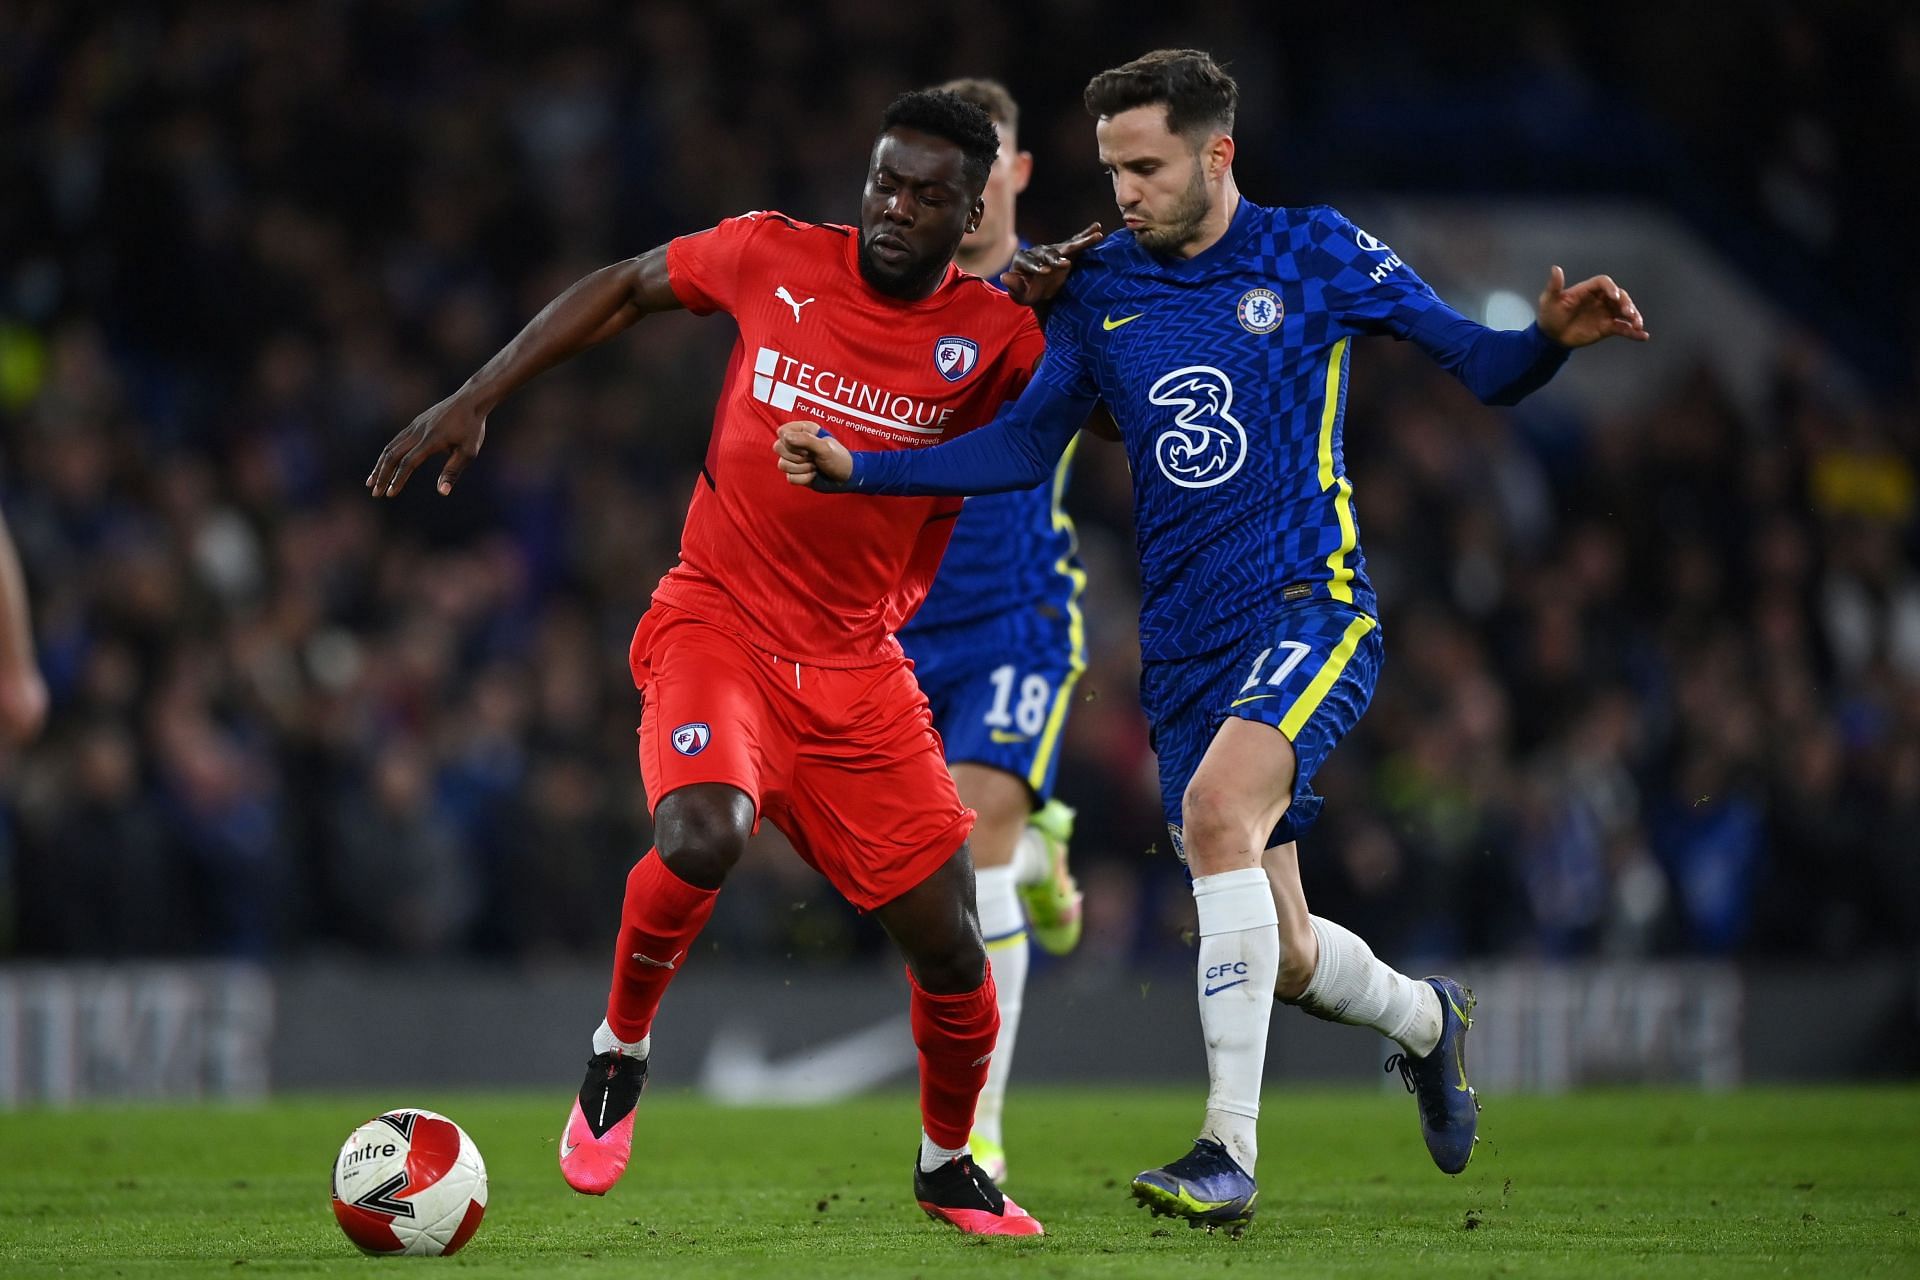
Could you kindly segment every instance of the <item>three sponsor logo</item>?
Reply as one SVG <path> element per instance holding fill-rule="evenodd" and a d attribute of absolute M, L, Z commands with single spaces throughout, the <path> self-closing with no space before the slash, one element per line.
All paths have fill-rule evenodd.
<path fill-rule="evenodd" d="M 1235 476 L 1246 460 L 1248 444 L 1245 428 L 1232 413 L 1233 387 L 1225 372 L 1212 366 L 1192 365 L 1166 373 L 1149 388 L 1148 398 L 1151 403 L 1176 410 L 1173 426 L 1154 439 L 1154 459 L 1165 477 L 1178 487 L 1193 489 L 1211 488 Z"/>

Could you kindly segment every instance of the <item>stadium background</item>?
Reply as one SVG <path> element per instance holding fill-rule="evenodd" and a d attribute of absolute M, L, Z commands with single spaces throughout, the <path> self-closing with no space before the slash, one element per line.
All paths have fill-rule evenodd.
<path fill-rule="evenodd" d="M 1089 0 L 931 9 L 864 0 L 782 9 L 736 1 L 69 5 L 26 0 L 0 10 L 0 498 L 27 568 L 53 714 L 42 740 L 4 762 L 0 975 L 73 962 L 228 960 L 308 975 L 391 963 L 508 986 L 603 963 L 624 870 L 649 839 L 636 773 L 625 641 L 674 549 L 733 331 L 725 323 L 664 316 L 536 383 L 503 409 L 457 498 L 370 502 L 360 482 L 385 439 L 454 387 L 548 298 L 592 268 L 752 207 L 848 221 L 879 108 L 898 90 L 965 73 L 1000 76 L 1015 92 L 1038 169 L 1019 221 L 1039 239 L 1112 215 L 1077 95 L 1089 74 L 1161 43 L 1210 47 L 1241 79 L 1241 186 L 1263 203 L 1333 202 L 1394 241 L 1377 212 L 1437 196 L 1485 213 L 1602 197 L 1657 209 L 1785 317 L 1757 392 L 1717 373 L 1738 317 L 1667 324 L 1634 279 L 1662 355 L 1617 401 L 1546 394 L 1515 412 L 1486 410 L 1411 350 L 1376 341 L 1356 350 L 1347 441 L 1365 547 L 1385 604 L 1390 660 L 1374 709 L 1320 777 L 1330 816 L 1306 850 L 1309 897 L 1398 962 L 1839 964 L 1880 984 L 1893 1011 L 1854 1063 L 1909 1074 L 1920 1061 L 1914 983 L 1920 922 L 1920 423 L 1912 406 L 1920 328 L 1904 240 L 1914 224 L 1920 18 L 1896 5 L 1742 6 L 1737 38 L 1711 6 L 1329 8 L 1210 5 L 1189 18 L 1125 21 Z M 1067 730 L 1060 793 L 1082 810 L 1073 854 L 1091 909 L 1086 941 L 1053 980 L 1122 969 L 1179 978 L 1192 906 L 1160 832 L 1137 679 L 1125 464 L 1116 450 L 1087 448 L 1070 495 L 1089 568 L 1092 663 Z M 886 967 L 879 937 L 771 841 L 729 883 L 702 963 L 800 979 Z M 1570 275 L 1616 268 L 1563 240 Z M 1452 299 L 1447 264 L 1408 254 Z M 1532 297 L 1547 260 L 1504 284 Z"/>

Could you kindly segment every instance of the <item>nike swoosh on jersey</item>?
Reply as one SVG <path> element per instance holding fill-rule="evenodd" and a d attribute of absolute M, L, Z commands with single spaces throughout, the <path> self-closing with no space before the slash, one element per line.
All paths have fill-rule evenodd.
<path fill-rule="evenodd" d="M 1280 695 L 1269 693 L 1254 695 L 1234 700 L 1229 707 L 1236 707 L 1259 699 L 1279 696 Z"/>
<path fill-rule="evenodd" d="M 1137 313 L 1123 317 L 1117 320 L 1113 319 L 1110 313 L 1103 317 L 1103 330 L 1112 331 L 1141 317 L 1145 313 Z"/>
<path fill-rule="evenodd" d="M 1250 979 L 1242 978 L 1216 987 L 1210 986 L 1204 988 L 1204 995 L 1209 997 L 1213 995 L 1246 983 Z"/>
<path fill-rule="evenodd" d="M 996 744 L 1017 744 L 1031 741 L 1032 735 L 1027 735 L 1012 733 L 1002 730 L 995 729 L 990 732 L 991 741 Z"/>

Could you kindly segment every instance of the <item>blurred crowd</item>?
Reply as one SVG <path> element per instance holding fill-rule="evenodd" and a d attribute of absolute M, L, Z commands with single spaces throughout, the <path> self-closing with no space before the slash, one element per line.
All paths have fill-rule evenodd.
<path fill-rule="evenodd" d="M 1313 135 L 1316 105 L 1353 100 L 1314 85 L 1310 59 L 1263 36 L 1259 7 L 1221 5 L 1196 26 L 1104 28 L 1092 3 L 983 4 L 930 21 L 885 0 L 834 0 L 813 14 L 727 1 L 617 5 L 596 0 L 72 6 L 28 0 L 0 10 L 0 501 L 27 570 L 52 714 L 43 739 L 0 763 L 0 956 L 309 955 L 340 947 L 427 956 L 598 955 L 614 923 L 624 871 L 650 840 L 637 774 L 627 637 L 674 552 L 733 332 L 724 322 L 664 316 L 535 384 L 497 414 L 486 449 L 451 500 L 423 485 L 385 505 L 360 487 L 383 442 L 459 382 L 557 291 L 590 269 L 750 207 L 849 219 L 878 109 L 899 89 L 956 74 L 1000 73 L 1026 102 L 1025 140 L 1046 166 L 1021 222 L 1042 237 L 1104 212 L 1076 97 L 1085 74 L 1162 42 L 1224 51 L 1275 134 Z M 1909 394 L 1836 399 L 1797 338 L 1761 411 L 1740 408 L 1705 371 L 1665 390 L 1654 411 L 1577 422 L 1483 409 L 1409 347 L 1366 342 L 1354 357 L 1347 454 L 1390 657 L 1373 709 L 1319 777 L 1329 814 L 1305 847 L 1309 898 L 1390 955 L 1865 955 L 1920 937 L 1920 427 Z M 1089 896 L 1088 964 L 1179 951 L 1191 905 L 1162 830 L 1135 688 L 1134 583 L 1124 459 L 1089 446 L 1070 497 L 1089 567 L 1093 662 L 1067 730 L 1059 793 L 1082 809 L 1074 859 Z M 875 948 L 875 936 L 770 836 L 730 885 L 707 937 L 723 952 L 832 960 Z M 1819 260 L 1858 183 L 1845 146 L 1819 148 L 1823 100 L 1814 93 L 1724 181 Z M 1531 16 L 1512 38 L 1565 91 L 1619 70 L 1580 62 L 1581 41 Z M 1311 178 L 1245 144 L 1242 182 L 1265 198 L 1312 202 Z M 1906 18 L 1887 42 L 1895 103 L 1920 104 L 1920 25 Z M 1789 9 L 1769 10 L 1774 57 L 1816 62 L 1825 29 Z M 1438 62 L 1394 81 L 1449 92 Z"/>

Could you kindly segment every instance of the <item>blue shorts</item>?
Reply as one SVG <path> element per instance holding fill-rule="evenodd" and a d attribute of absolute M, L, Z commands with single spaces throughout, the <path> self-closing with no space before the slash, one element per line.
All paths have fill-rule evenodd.
<path fill-rule="evenodd" d="M 1085 667 L 1084 635 L 1077 607 L 1048 606 L 1027 606 L 977 622 L 908 631 L 899 636 L 933 712 L 948 764 L 971 763 L 996 768 L 1025 780 L 1037 807 L 1050 797 L 1058 767 L 1060 740 L 1075 683 Z"/>
<path fill-rule="evenodd" d="M 1276 726 L 1294 746 L 1297 763 L 1293 800 L 1266 847 L 1294 841 L 1315 822 L 1323 802 L 1310 788 L 1314 774 L 1338 742 L 1355 726 L 1371 699 L 1384 657 L 1378 621 L 1343 604 L 1310 600 L 1290 607 L 1243 642 L 1204 657 L 1146 664 L 1142 676 L 1142 705 L 1152 727 L 1166 821 L 1177 854 L 1184 860 L 1181 805 L 1184 791 L 1221 725 L 1231 716 Z"/>

